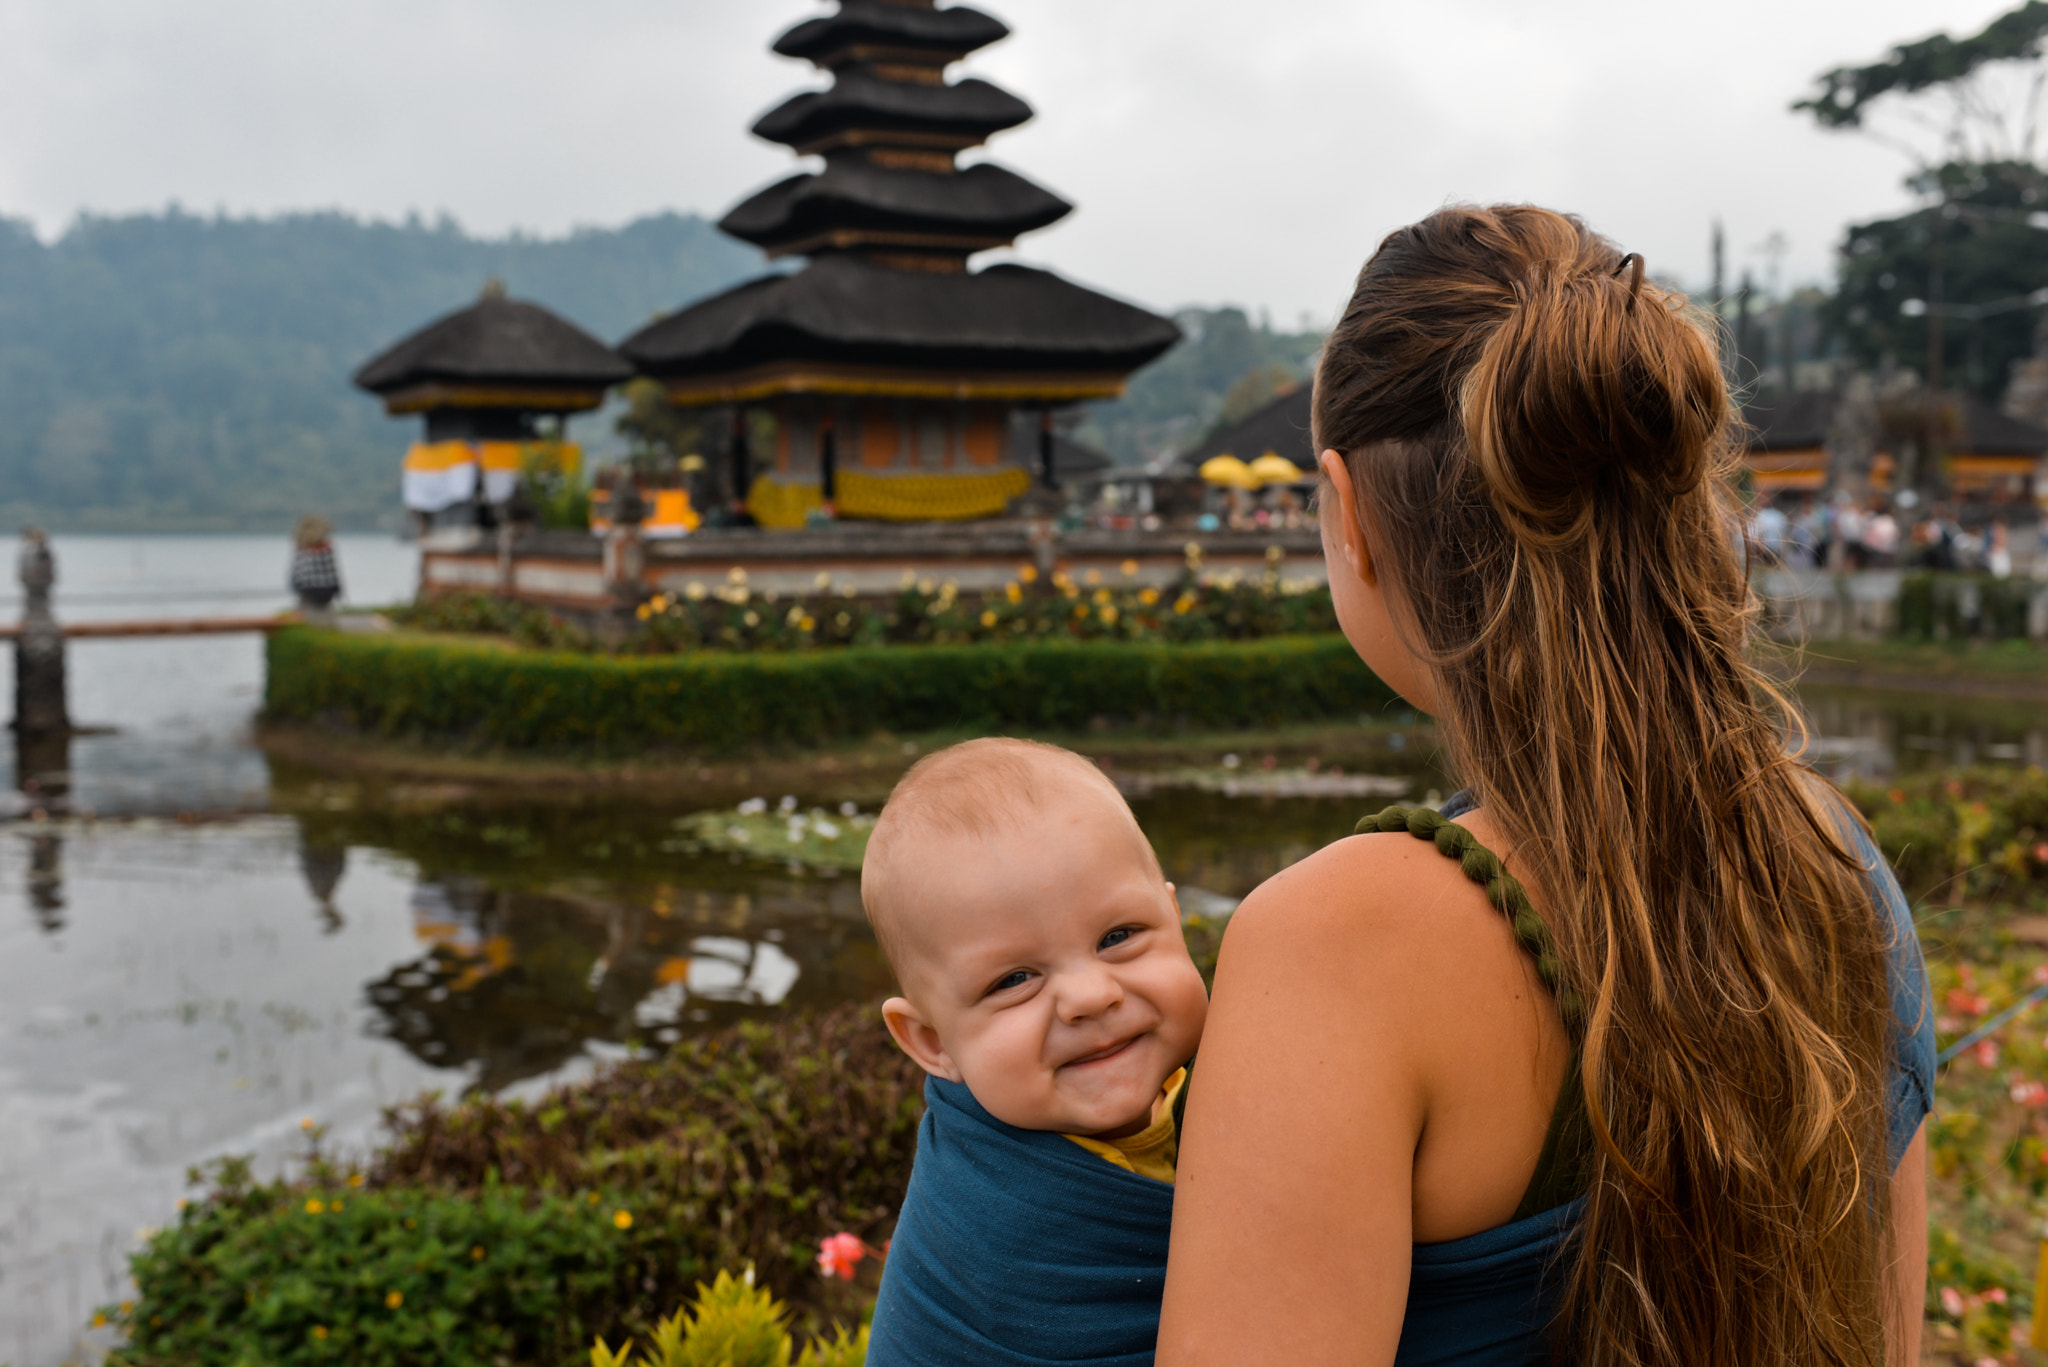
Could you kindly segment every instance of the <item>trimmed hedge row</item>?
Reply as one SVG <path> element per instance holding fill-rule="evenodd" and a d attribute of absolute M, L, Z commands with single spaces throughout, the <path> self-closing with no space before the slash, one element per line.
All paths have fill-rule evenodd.
<path fill-rule="evenodd" d="M 893 731 L 1018 727 L 1076 731 L 1099 719 L 1224 729 L 1355 715 L 1380 709 L 1396 699 L 1336 634 L 1194 644 L 1075 642 L 857 648 L 772 654 L 703 652 L 661 657 L 621 657 L 515 650 L 487 642 L 411 635 L 360 635 L 294 627 L 271 635 L 267 648 L 266 717 L 344 726 L 385 736 L 527 750 L 629 751 L 653 746 L 723 751 L 762 742 L 807 743 Z"/>

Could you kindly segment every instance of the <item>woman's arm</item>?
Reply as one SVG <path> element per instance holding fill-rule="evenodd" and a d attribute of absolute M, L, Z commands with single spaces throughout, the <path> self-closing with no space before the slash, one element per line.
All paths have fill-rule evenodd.
<path fill-rule="evenodd" d="M 1893 1174 L 1891 1195 L 1892 1349 L 1890 1360 L 1894 1367 L 1918 1367 L 1921 1361 L 1921 1339 L 1924 1320 L 1927 1273 L 1927 1190 L 1926 1132 L 1924 1121 Z"/>
<path fill-rule="evenodd" d="M 1401 1044 L 1398 956 L 1373 951 L 1368 913 L 1300 865 L 1262 887 L 1237 912 L 1225 937 L 1195 1082 L 1191 1088 L 1177 1170 L 1173 1236 L 1157 1361 L 1163 1367 L 1391 1363 L 1403 1316 L 1411 1251 L 1411 1177 L 1424 1105 Z M 1371 839 L 1414 845 L 1401 836 Z"/>

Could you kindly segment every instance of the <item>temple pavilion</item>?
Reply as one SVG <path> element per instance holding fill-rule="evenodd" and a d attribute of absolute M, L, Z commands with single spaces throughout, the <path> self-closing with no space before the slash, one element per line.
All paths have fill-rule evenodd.
<path fill-rule="evenodd" d="M 806 257 L 801 270 L 764 276 L 652 323 L 619 347 L 638 372 L 661 381 L 674 404 L 732 412 L 725 480 L 760 525 L 798 527 L 828 508 L 839 517 L 908 521 L 966 520 L 1000 514 L 1038 478 L 1057 482 L 1053 408 L 1121 394 L 1128 375 L 1178 340 L 1173 322 L 1038 269 L 1007 263 L 974 270 L 970 259 L 1065 217 L 1069 203 L 995 163 L 958 164 L 958 156 L 1032 117 L 1024 101 L 981 79 L 948 80 L 948 67 L 1009 32 L 994 18 L 965 6 L 937 7 L 929 0 L 841 0 L 837 12 L 796 25 L 773 44 L 777 54 L 808 61 L 832 78 L 829 88 L 798 94 L 760 118 L 753 132 L 824 163 L 765 188 L 728 213 L 721 229 L 778 257 Z"/>
<path fill-rule="evenodd" d="M 408 509 L 430 521 L 476 523 L 478 510 L 509 501 L 524 471 L 544 462 L 574 473 L 580 461 L 580 448 L 564 439 L 566 415 L 598 408 L 610 386 L 630 377 L 631 369 L 610 347 L 543 307 L 507 297 L 501 284 L 492 280 L 475 304 L 430 323 L 364 364 L 353 377 L 356 385 L 380 397 L 391 416 L 422 415 L 425 429 L 404 460 L 404 500 Z"/>

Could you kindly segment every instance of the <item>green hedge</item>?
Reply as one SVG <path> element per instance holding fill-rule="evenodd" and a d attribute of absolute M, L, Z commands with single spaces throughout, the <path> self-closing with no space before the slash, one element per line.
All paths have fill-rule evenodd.
<path fill-rule="evenodd" d="M 2027 638 L 2029 601 L 2040 585 L 2032 580 L 1963 574 L 1923 572 L 1903 576 L 1898 609 L 1898 631 L 1905 638 L 1942 640 L 1976 637 L 1999 640 Z"/>
<path fill-rule="evenodd" d="M 1181 645 L 1097 642 L 882 647 L 771 654 L 702 652 L 660 657 L 618 657 L 521 650 L 461 638 L 349 634 L 294 627 L 269 638 L 265 711 L 271 719 L 340 725 L 380 735 L 533 750 L 574 749 L 620 752 L 655 746 L 722 751 L 761 742 L 804 743 L 890 732 L 1000 728 L 1084 729 L 1103 717 L 1116 721 L 1222 729 L 1358 715 L 1379 710 L 1396 699 L 1337 634 Z"/>

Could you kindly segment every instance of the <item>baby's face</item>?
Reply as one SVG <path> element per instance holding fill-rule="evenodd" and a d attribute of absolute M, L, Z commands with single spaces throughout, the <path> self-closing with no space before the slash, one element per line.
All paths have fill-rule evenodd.
<path fill-rule="evenodd" d="M 1083 791 L 1030 816 L 1023 831 L 985 843 L 934 841 L 916 854 L 921 864 L 902 881 L 917 890 L 900 917 L 905 992 L 884 1008 L 893 1033 L 930 1072 L 964 1083 L 992 1116 L 1019 1128 L 1091 1135 L 1142 1129 L 1164 1082 L 1197 1048 L 1206 1012 L 1206 991 L 1186 949 L 1172 888 L 1160 878 L 1128 817 L 1108 794 Z"/>

